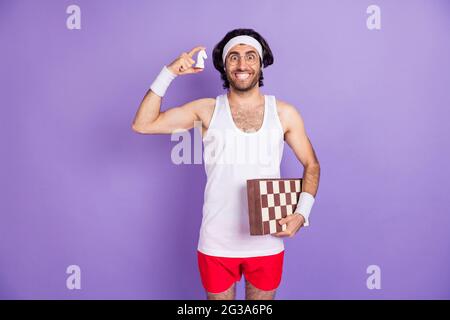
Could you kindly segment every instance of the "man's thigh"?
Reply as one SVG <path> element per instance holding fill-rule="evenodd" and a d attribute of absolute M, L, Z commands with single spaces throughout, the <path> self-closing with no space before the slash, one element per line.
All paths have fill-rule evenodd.
<path fill-rule="evenodd" d="M 254 286 L 247 280 L 246 281 L 246 290 L 245 292 L 246 300 L 271 300 L 275 299 L 276 291 L 276 289 L 270 290 L 268 291 L 259 289 Z"/>
<path fill-rule="evenodd" d="M 266 256 L 248 258 L 244 259 L 243 270 L 246 282 L 246 299 L 255 300 L 255 299 L 262 300 L 269 300 L 274 299 L 276 291 L 281 281 L 283 268 L 284 255 L 284 251 L 277 254 Z"/>
<path fill-rule="evenodd" d="M 230 288 L 223 292 L 219 293 L 211 293 L 207 291 L 206 290 L 207 296 L 207 300 L 234 300 L 236 297 L 236 283 L 233 283 Z"/>
<path fill-rule="evenodd" d="M 232 258 L 211 256 L 198 252 L 198 262 L 200 274 L 203 286 L 207 294 L 208 299 L 214 300 L 230 299 L 234 299 L 235 295 L 235 283 L 240 280 L 241 276 L 240 267 L 241 258 Z"/>

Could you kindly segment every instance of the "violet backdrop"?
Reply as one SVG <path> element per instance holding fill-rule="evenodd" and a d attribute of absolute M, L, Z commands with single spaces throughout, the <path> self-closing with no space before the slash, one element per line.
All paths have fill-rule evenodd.
<path fill-rule="evenodd" d="M 276 299 L 450 299 L 450 225 L 448 183 L 450 80 L 450 2 L 445 0 L 243 1 L 166 1 L 122 0 L 34 1 L 2 0 L 0 4 L 0 85 L 1 95 L 0 138 L 2 149 L 0 168 L 0 299 L 205 299 L 197 266 L 196 250 L 206 176 L 202 165 L 174 165 L 170 159 L 173 143 L 168 135 L 137 135 L 130 127 L 140 101 L 163 65 L 199 44 L 207 47 L 208 56 L 204 73 L 176 78 L 164 99 L 162 110 L 202 97 L 213 97 L 225 93 L 218 73 L 212 66 L 211 49 L 229 30 L 241 27 L 253 28 L 264 36 L 274 52 L 275 63 L 264 70 L 265 84 L 261 91 L 295 105 L 304 118 L 306 129 L 321 164 L 321 182 L 311 216 L 311 227 L 301 229 L 295 238 L 285 240 L 286 251 L 283 277 Z M 281 169 L 284 177 L 301 176 L 304 170 L 287 144 Z M 73 264 L 81 266 L 81 290 L 66 289 L 66 267 Z M 66 8 L 73 3 L 81 7 L 81 30 L 68 30 Z M 374 4 L 381 8 L 381 31 L 366 28 L 367 6 Z M 381 289 L 368 290 L 366 267 L 377 264 L 381 269 Z M 243 299 L 243 280 L 238 287 L 238 298 Z"/>

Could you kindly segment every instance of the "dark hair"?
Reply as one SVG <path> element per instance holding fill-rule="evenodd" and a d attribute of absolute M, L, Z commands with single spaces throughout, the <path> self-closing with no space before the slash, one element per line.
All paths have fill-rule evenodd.
<path fill-rule="evenodd" d="M 261 44 L 262 48 L 262 52 L 263 58 L 261 62 L 261 67 L 262 67 L 266 67 L 274 63 L 274 59 L 271 50 L 268 44 L 264 38 L 258 33 L 252 29 L 234 29 L 226 34 L 224 38 L 215 46 L 212 53 L 214 66 L 221 74 L 221 78 L 224 82 L 223 84 L 223 88 L 226 89 L 230 87 L 230 84 L 227 78 L 226 71 L 225 73 L 222 57 L 223 50 L 227 42 L 231 39 L 237 36 L 244 35 L 250 36 L 256 39 Z M 259 87 L 263 87 L 263 73 L 261 68 L 259 83 Z"/>

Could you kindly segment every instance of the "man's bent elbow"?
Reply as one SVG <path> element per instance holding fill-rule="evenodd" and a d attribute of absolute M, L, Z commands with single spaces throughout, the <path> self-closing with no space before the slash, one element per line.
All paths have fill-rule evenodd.
<path fill-rule="evenodd" d="M 315 161 L 311 161 L 306 163 L 304 166 L 304 167 L 308 167 L 314 169 L 316 169 L 320 171 L 320 164 L 316 159 Z"/>
<path fill-rule="evenodd" d="M 142 134 L 150 134 L 151 132 L 147 129 L 140 126 L 138 126 L 134 124 L 132 124 L 132 129 L 135 133 Z"/>

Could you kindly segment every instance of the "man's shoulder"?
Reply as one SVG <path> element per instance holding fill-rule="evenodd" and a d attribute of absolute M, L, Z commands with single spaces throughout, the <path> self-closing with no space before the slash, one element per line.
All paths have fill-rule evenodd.
<path fill-rule="evenodd" d="M 290 109 L 294 108 L 295 110 L 295 106 L 294 105 L 287 102 L 283 100 L 281 100 L 277 98 L 276 97 L 276 102 L 278 107 L 284 110 L 286 109 Z"/>
<path fill-rule="evenodd" d="M 210 117 L 211 118 L 214 111 L 215 106 L 216 98 L 201 98 L 191 102 L 191 103 L 193 107 L 194 111 L 200 119 L 204 122 L 209 122 Z"/>
<path fill-rule="evenodd" d="M 215 103 L 216 99 L 217 98 L 206 97 L 208 98 L 201 98 L 194 101 L 197 102 L 197 105 L 210 105 Z"/>
<path fill-rule="evenodd" d="M 292 104 L 289 103 L 281 100 L 276 99 L 277 108 L 277 112 L 281 123 L 286 130 L 288 130 L 292 127 L 297 125 L 299 121 L 303 122 L 303 120 L 300 112 L 297 107 Z"/>
<path fill-rule="evenodd" d="M 210 108 L 214 107 L 216 99 L 214 98 L 199 98 L 201 99 L 197 99 L 190 102 L 190 105 L 197 111 L 201 111 L 205 109 L 206 108 Z"/>
<path fill-rule="evenodd" d="M 282 115 L 287 117 L 291 116 L 296 113 L 299 113 L 297 108 L 292 104 L 282 100 L 276 98 L 277 110 L 280 116 Z"/>

